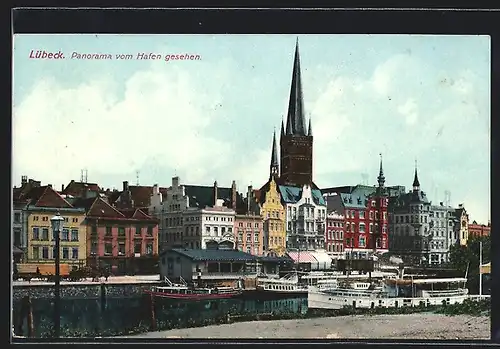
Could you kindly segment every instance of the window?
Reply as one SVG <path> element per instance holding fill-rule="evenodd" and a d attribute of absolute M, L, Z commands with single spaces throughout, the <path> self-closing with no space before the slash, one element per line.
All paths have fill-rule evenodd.
<path fill-rule="evenodd" d="M 206 226 L 206 232 L 209 233 L 210 233 L 210 227 L 208 226 Z"/>
<path fill-rule="evenodd" d="M 112 255 L 112 244 L 110 243 L 106 243 L 105 246 L 105 255 Z"/>
<path fill-rule="evenodd" d="M 62 230 L 61 240 L 64 241 L 69 241 L 69 229 L 66 228 Z"/>
<path fill-rule="evenodd" d="M 112 227 L 110 226 L 106 226 L 106 236 L 111 236 L 112 232 Z"/>
<path fill-rule="evenodd" d="M 240 227 L 243 227 L 243 223 L 241 222 L 240 221 L 238 226 Z"/>
<path fill-rule="evenodd" d="M 65 247 L 62 250 L 62 258 L 65 259 L 69 259 L 69 248 Z"/>
<path fill-rule="evenodd" d="M 359 231 L 361 232 L 365 232 L 365 225 L 364 223 L 360 223 L 359 226 Z"/>
<path fill-rule="evenodd" d="M 16 223 L 20 223 L 20 213 L 15 213 L 14 216 L 14 222 Z"/>
<path fill-rule="evenodd" d="M 373 211 L 370 211 L 369 214 L 369 219 L 372 220 L 373 220 Z"/>
<path fill-rule="evenodd" d="M 364 236 L 361 236 L 359 239 L 359 247 L 365 247 L 366 241 Z"/>
<path fill-rule="evenodd" d="M 365 212 L 363 211 L 359 211 L 359 217 L 360 219 L 364 219 L 365 217 Z"/>
<path fill-rule="evenodd" d="M 259 250 L 258 247 L 255 247 L 254 250 L 254 255 L 258 255 L 259 254 Z"/>
<path fill-rule="evenodd" d="M 72 221 L 74 223 L 78 223 L 78 218 L 73 218 Z"/>
<path fill-rule="evenodd" d="M 136 230 L 135 233 L 136 235 L 140 235 L 141 233 L 141 226 L 136 226 Z"/>
<path fill-rule="evenodd" d="M 40 236 L 39 238 L 39 228 L 37 227 L 33 227 L 32 231 L 33 237 L 32 239 L 35 240 L 39 240 Z"/>
<path fill-rule="evenodd" d="M 255 228 L 259 228 L 259 223 L 255 223 Z"/>
<path fill-rule="evenodd" d="M 153 234 L 153 226 L 148 226 L 147 229 L 147 235 L 152 236 Z"/>
<path fill-rule="evenodd" d="M 72 259 L 78 259 L 78 248 L 72 248 Z"/>
<path fill-rule="evenodd" d="M 251 233 L 247 233 L 246 236 L 246 240 L 247 242 L 251 242 Z"/>
<path fill-rule="evenodd" d="M 221 234 L 225 234 L 225 227 L 221 227 Z"/>
<path fill-rule="evenodd" d="M 49 257 L 49 248 L 47 247 L 43 247 L 42 250 L 42 258 L 44 259 L 48 259 Z"/>
<path fill-rule="evenodd" d="M 383 212 L 383 220 L 387 220 L 387 212 Z"/>
<path fill-rule="evenodd" d="M 38 246 L 34 246 L 32 252 L 33 250 L 33 259 L 38 260 L 40 257 L 40 251 Z"/>
<path fill-rule="evenodd" d="M 250 254 L 251 254 L 251 247 L 249 246 L 246 247 L 246 252 Z"/>
<path fill-rule="evenodd" d="M 195 228 L 196 236 L 199 236 L 199 226 L 196 226 Z"/>
<path fill-rule="evenodd" d="M 232 227 L 228 227 L 228 232 L 231 233 L 232 233 Z M 197 226 L 197 228 L 198 228 L 198 227 Z"/>
<path fill-rule="evenodd" d="M 79 241 L 79 236 L 78 232 L 79 233 L 78 229 L 72 229 L 71 232 L 71 241 Z"/>
<path fill-rule="evenodd" d="M 42 219 L 42 221 L 48 221 L 48 216 L 43 216 Z M 67 218 L 63 218 L 65 219 L 66 222 L 67 220 Z"/>
<path fill-rule="evenodd" d="M 247 228 L 251 228 L 251 224 L 249 221 L 247 224 Z"/>
<path fill-rule="evenodd" d="M 141 243 L 136 243 L 134 246 L 134 253 L 139 254 L 141 253 Z"/>
<path fill-rule="evenodd" d="M 125 255 L 125 243 L 122 242 L 118 244 L 118 255 L 123 255 L 121 256 Z"/>
<path fill-rule="evenodd" d="M 146 254 L 148 255 L 152 255 L 153 253 L 153 245 L 154 244 L 150 243 L 146 245 Z"/>
<path fill-rule="evenodd" d="M 259 241 L 259 232 L 255 232 L 254 235 L 254 242 L 258 243 Z"/>
<path fill-rule="evenodd" d="M 118 227 L 118 235 L 121 236 L 125 236 L 125 228 L 123 227 Z"/>
<path fill-rule="evenodd" d="M 39 217 L 37 216 L 33 216 L 33 221 L 38 221 L 39 219 Z"/>

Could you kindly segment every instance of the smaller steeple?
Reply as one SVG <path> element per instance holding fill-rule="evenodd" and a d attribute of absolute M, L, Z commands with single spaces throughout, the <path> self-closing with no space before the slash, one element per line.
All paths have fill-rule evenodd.
<path fill-rule="evenodd" d="M 281 132 L 280 137 L 282 137 L 286 134 L 285 133 L 284 121 L 282 117 L 281 128 Z"/>
<path fill-rule="evenodd" d="M 270 177 L 277 177 L 279 174 L 279 166 L 277 150 L 276 139 L 276 133 L 274 129 L 273 135 L 273 139 L 272 150 L 270 166 Z"/>
<path fill-rule="evenodd" d="M 385 177 L 383 171 L 382 155 L 380 152 L 380 166 L 378 178 L 377 177 L 378 181 L 379 187 L 384 187 L 385 181 Z"/>
<path fill-rule="evenodd" d="M 307 135 L 309 136 L 313 136 L 312 130 L 311 117 L 310 115 L 309 117 L 308 131 Z"/>
<path fill-rule="evenodd" d="M 413 185 L 413 191 L 419 191 L 420 189 L 420 184 L 418 179 L 417 168 L 417 161 L 415 158 L 415 169 Z"/>

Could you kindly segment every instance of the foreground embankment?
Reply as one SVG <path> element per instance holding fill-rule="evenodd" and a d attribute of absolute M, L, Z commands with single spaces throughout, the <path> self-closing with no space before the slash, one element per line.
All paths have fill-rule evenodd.
<path fill-rule="evenodd" d="M 490 339 L 490 316 L 480 316 L 458 315 L 452 316 L 430 313 L 418 313 L 416 314 L 386 315 L 360 315 L 289 320 L 257 321 L 227 324 L 197 328 L 179 329 L 155 332 L 150 332 L 137 335 L 122 337 L 145 338 L 256 338 L 275 339 L 295 338 L 364 339 L 455 339 Z"/>

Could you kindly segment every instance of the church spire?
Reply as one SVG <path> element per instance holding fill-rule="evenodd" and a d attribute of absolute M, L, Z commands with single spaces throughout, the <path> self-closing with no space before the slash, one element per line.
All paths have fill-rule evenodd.
<path fill-rule="evenodd" d="M 303 136 L 306 135 L 303 99 L 301 80 L 300 63 L 298 37 L 296 43 L 296 44 L 291 86 L 287 120 L 286 135 L 299 135 Z"/>
<path fill-rule="evenodd" d="M 415 169 L 413 185 L 413 190 L 415 191 L 419 191 L 420 189 L 420 185 L 417 172 L 417 161 L 415 158 Z"/>
<path fill-rule="evenodd" d="M 377 177 L 378 181 L 379 187 L 384 187 L 385 181 L 385 177 L 383 171 L 382 155 L 380 152 L 380 166 L 378 178 Z"/>
<path fill-rule="evenodd" d="M 276 139 L 276 133 L 274 129 L 273 135 L 273 139 L 272 150 L 270 166 L 270 177 L 274 177 L 273 176 L 277 177 L 279 174 L 279 167 L 277 150 Z"/>
<path fill-rule="evenodd" d="M 311 117 L 309 117 L 308 131 L 307 135 L 309 136 L 313 136 L 312 130 Z"/>
<path fill-rule="evenodd" d="M 280 137 L 283 137 L 285 134 L 285 130 L 283 118 L 282 117 L 281 128 L 281 132 Z"/>

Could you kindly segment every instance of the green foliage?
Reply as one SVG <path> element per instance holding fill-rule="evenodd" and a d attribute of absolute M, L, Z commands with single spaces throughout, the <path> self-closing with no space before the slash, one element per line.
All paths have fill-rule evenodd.
<path fill-rule="evenodd" d="M 467 286 L 471 294 L 475 294 L 478 293 L 479 283 L 479 260 L 480 242 L 482 242 L 482 264 L 488 263 L 491 259 L 491 240 L 489 236 L 485 236 L 483 237 L 472 237 L 468 242 L 467 246 L 453 245 L 450 248 L 450 263 L 451 267 L 456 269 L 458 269 L 464 276 L 467 270 L 467 266 L 469 265 L 468 274 L 468 281 Z"/>

